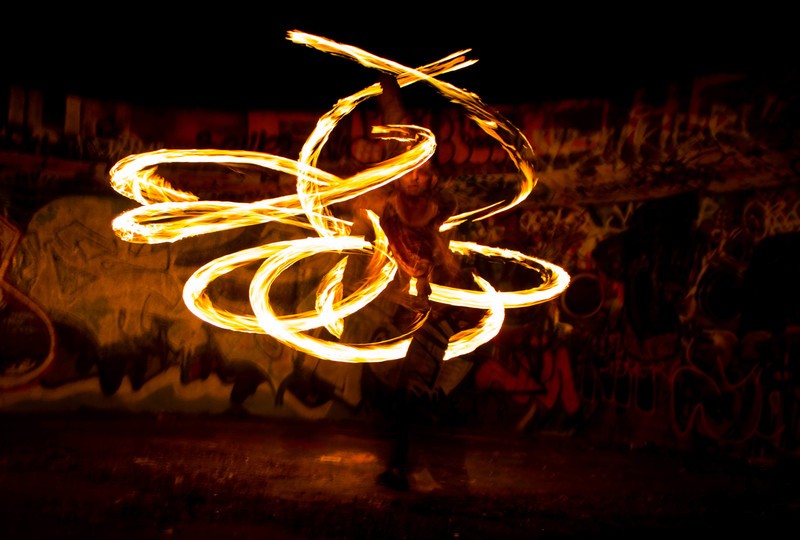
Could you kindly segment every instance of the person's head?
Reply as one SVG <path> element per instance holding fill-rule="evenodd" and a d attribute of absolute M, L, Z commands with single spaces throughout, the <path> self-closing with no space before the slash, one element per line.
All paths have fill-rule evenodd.
<path fill-rule="evenodd" d="M 435 184 L 436 180 L 434 168 L 429 160 L 425 164 L 405 175 L 398 180 L 398 184 L 401 191 L 406 195 L 417 196 L 427 193 Z"/>

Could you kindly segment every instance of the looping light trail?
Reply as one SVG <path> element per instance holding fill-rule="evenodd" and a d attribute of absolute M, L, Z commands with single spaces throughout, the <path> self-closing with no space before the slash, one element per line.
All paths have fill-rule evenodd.
<path fill-rule="evenodd" d="M 320 118 L 296 160 L 260 152 L 193 149 L 185 150 L 168 149 L 131 155 L 117 162 L 109 173 L 112 188 L 142 205 L 117 216 L 111 226 L 119 238 L 133 243 L 165 243 L 214 232 L 274 221 L 317 233 L 304 239 L 271 243 L 222 256 L 202 266 L 186 282 L 182 296 L 186 305 L 198 318 L 223 329 L 268 335 L 300 351 L 322 359 L 343 362 L 380 362 L 404 358 L 413 334 L 425 321 L 421 317 L 400 335 L 378 343 L 353 344 L 313 337 L 308 331 L 325 327 L 335 338 L 341 337 L 343 321 L 375 300 L 394 278 L 398 268 L 376 215 L 368 211 L 376 237 L 372 242 L 349 234 L 353 223 L 332 214 L 330 207 L 386 185 L 424 164 L 435 153 L 436 141 L 430 129 L 412 125 L 375 126 L 372 133 L 378 138 L 403 141 L 411 145 L 405 152 L 343 179 L 316 167 L 319 155 L 335 126 L 360 103 L 383 92 L 377 83 L 338 101 L 331 110 Z M 508 210 L 525 200 L 536 184 L 533 164 L 534 152 L 524 135 L 512 124 L 484 104 L 478 96 L 439 80 L 438 76 L 476 63 L 464 57 L 469 50 L 459 51 L 433 63 L 413 69 L 351 46 L 297 31 L 289 31 L 288 39 L 396 76 L 400 88 L 421 81 L 431 85 L 448 100 L 464 108 L 468 117 L 501 145 L 522 175 L 515 197 L 453 216 L 440 227 L 443 232 L 469 220 L 481 220 Z M 479 290 L 459 289 L 433 284 L 430 301 L 486 311 L 475 327 L 457 332 L 450 340 L 444 360 L 467 354 L 496 336 L 503 324 L 505 309 L 530 306 L 553 299 L 567 288 L 571 276 L 559 266 L 516 251 L 451 240 L 450 250 L 463 256 L 471 253 L 520 265 L 539 273 L 541 283 L 528 289 L 513 292 L 497 291 L 479 275 L 472 276 Z M 297 193 L 250 203 L 199 200 L 195 194 L 175 189 L 155 171 L 158 165 L 168 163 L 244 164 L 276 170 L 297 177 Z M 292 265 L 320 253 L 339 253 L 343 258 L 329 270 L 318 287 L 314 310 L 292 315 L 277 315 L 270 303 L 270 290 L 276 279 Z M 228 273 L 257 261 L 263 261 L 253 277 L 248 294 L 253 314 L 232 312 L 216 306 L 206 291 L 212 282 Z M 342 281 L 348 255 L 370 255 L 370 266 L 381 270 L 344 299 Z"/>

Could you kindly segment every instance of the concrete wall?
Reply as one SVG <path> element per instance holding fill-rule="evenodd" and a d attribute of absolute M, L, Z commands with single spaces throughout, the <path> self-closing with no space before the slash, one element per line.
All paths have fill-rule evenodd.
<path fill-rule="evenodd" d="M 504 329 L 492 342 L 448 366 L 431 398 L 440 421 L 521 430 L 584 431 L 615 442 L 685 448 L 701 445 L 754 457 L 797 456 L 800 431 L 800 296 L 797 283 L 799 260 L 797 88 L 782 81 L 765 81 L 742 75 L 718 75 L 635 94 L 625 103 L 584 100 L 497 106 L 497 110 L 516 125 L 535 148 L 539 182 L 528 200 L 510 212 L 459 228 L 464 239 L 519 250 L 562 266 L 572 275 L 571 285 L 559 298 L 544 305 L 507 311 Z M 161 148 L 211 148 L 258 151 L 295 158 L 323 111 L 252 111 L 160 110 L 69 96 L 44 96 L 36 88 L 7 88 L 8 112 L 0 129 L 0 285 L 3 295 L 0 305 L 0 411 L 72 411 L 84 408 L 222 413 L 230 410 L 304 418 L 371 418 L 381 407 L 385 366 L 334 363 L 304 355 L 268 336 L 219 329 L 197 319 L 181 299 L 184 281 L 199 267 L 218 256 L 265 243 L 306 236 L 307 232 L 284 225 L 251 226 L 159 245 L 130 244 L 116 237 L 109 224 L 119 213 L 138 205 L 109 189 L 109 169 L 124 156 Z M 455 108 L 412 111 L 418 123 L 433 128 L 439 142 L 435 158 L 448 178 L 446 187 L 463 200 L 478 202 L 509 190 L 516 173 L 502 149 Z M 243 167 L 171 168 L 169 180 L 209 200 L 256 200 L 292 192 L 295 180 L 286 174 Z M 368 132 L 376 113 L 366 106 L 342 120 L 321 155 L 320 167 L 342 174 L 369 167 L 379 153 Z M 282 280 L 274 302 L 289 312 L 313 295 L 321 269 L 333 259 L 322 256 L 311 265 L 294 267 Z M 527 278 L 517 265 L 477 262 L 482 274 L 499 290 L 518 288 Z M 244 310 L 250 274 L 232 275 L 220 293 Z"/>

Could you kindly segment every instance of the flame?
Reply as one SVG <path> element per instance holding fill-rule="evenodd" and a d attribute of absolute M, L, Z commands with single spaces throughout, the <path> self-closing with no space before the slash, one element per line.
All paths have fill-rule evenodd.
<path fill-rule="evenodd" d="M 316 338 L 308 332 L 323 327 L 338 339 L 342 336 L 343 321 L 375 300 L 396 276 L 397 266 L 375 213 L 367 212 L 376 236 L 372 242 L 350 234 L 353 223 L 332 214 L 330 207 L 386 185 L 424 164 L 436 151 L 436 139 L 429 129 L 412 125 L 375 126 L 372 134 L 381 139 L 403 141 L 409 145 L 406 151 L 344 179 L 316 167 L 318 158 L 336 125 L 360 103 L 383 92 L 379 83 L 339 100 L 330 111 L 321 117 L 296 160 L 260 152 L 195 149 L 183 150 L 167 149 L 127 156 L 115 164 L 110 171 L 110 185 L 119 193 L 142 205 L 117 216 L 111 226 L 118 238 L 135 243 L 163 243 L 235 228 L 273 222 L 313 231 L 317 236 L 262 245 L 217 258 L 196 270 L 184 285 L 183 302 L 196 317 L 218 327 L 234 331 L 266 334 L 300 351 L 322 359 L 343 362 L 380 362 L 404 358 L 414 332 L 426 321 L 421 316 L 400 335 L 378 343 L 353 344 Z M 442 232 L 469 220 L 481 220 L 513 208 L 528 197 L 536 183 L 533 164 L 534 152 L 524 135 L 511 123 L 485 105 L 477 95 L 439 80 L 438 76 L 476 63 L 466 58 L 469 48 L 418 68 L 410 68 L 355 47 L 298 31 L 289 31 L 287 39 L 395 75 L 400 88 L 420 81 L 431 85 L 448 100 L 464 108 L 468 117 L 501 145 L 522 175 L 515 197 L 450 217 L 441 227 Z M 522 291 L 497 291 L 479 275 L 473 275 L 478 291 L 431 284 L 430 301 L 486 311 L 479 323 L 452 336 L 445 354 L 445 361 L 466 354 L 494 338 L 503 324 L 506 309 L 533 305 L 553 299 L 567 288 L 571 276 L 557 265 L 516 251 L 452 240 L 448 248 L 457 255 L 475 254 L 519 264 L 538 273 L 541 283 Z M 173 188 L 168 181 L 156 173 L 157 166 L 167 163 L 244 164 L 284 172 L 297 178 L 296 194 L 248 203 L 203 200 L 191 193 Z M 318 286 L 314 310 L 290 315 L 278 315 L 270 303 L 270 288 L 278 277 L 291 266 L 318 253 L 337 253 L 343 257 L 326 273 Z M 233 271 L 262 260 L 248 290 L 252 313 L 238 313 L 216 306 L 206 291 L 213 281 Z M 371 256 L 370 267 L 380 269 L 347 297 L 343 297 L 343 278 L 347 257 L 354 254 Z"/>

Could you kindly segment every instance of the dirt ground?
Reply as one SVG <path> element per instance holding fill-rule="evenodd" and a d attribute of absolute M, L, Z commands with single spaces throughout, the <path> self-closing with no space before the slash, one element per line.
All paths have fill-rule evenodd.
<path fill-rule="evenodd" d="M 800 522 L 800 496 L 796 466 L 778 463 L 767 466 L 706 455 L 672 453 L 659 450 L 603 447 L 577 435 L 494 433 L 420 427 L 413 432 L 411 490 L 399 493 L 375 484 L 390 444 L 385 433 L 373 426 L 232 416 L 120 415 L 94 413 L 59 415 L 0 415 L 0 538 L 51 538 L 322 539 L 418 539 L 588 538 L 610 533 L 615 538 L 673 537 L 677 534 L 792 535 Z"/>

